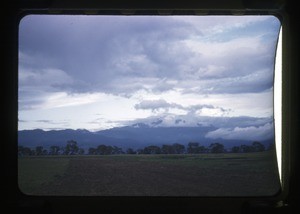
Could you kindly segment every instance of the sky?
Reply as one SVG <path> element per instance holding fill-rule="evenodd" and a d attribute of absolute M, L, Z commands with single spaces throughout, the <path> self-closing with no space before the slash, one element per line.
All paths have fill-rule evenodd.
<path fill-rule="evenodd" d="M 85 129 L 94 131 L 135 124 L 139 122 L 155 124 L 162 126 L 180 126 L 215 125 L 220 128 L 211 133 L 206 136 L 214 139 L 220 136 L 229 139 L 247 133 L 254 133 L 266 136 L 273 128 L 273 93 L 274 63 L 280 24 L 275 16 L 117 16 L 29 15 L 22 19 L 19 26 L 19 130 L 30 129 Z"/>

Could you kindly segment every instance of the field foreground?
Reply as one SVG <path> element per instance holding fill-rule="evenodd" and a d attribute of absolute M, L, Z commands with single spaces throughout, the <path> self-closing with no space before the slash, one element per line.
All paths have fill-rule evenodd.
<path fill-rule="evenodd" d="M 19 177 L 18 177 L 20 190 L 25 194 L 34 195 L 53 195 L 66 196 L 70 195 L 81 196 L 267 196 L 275 194 L 279 191 L 280 187 L 278 172 L 275 157 L 269 150 L 268 152 L 235 154 L 202 154 L 192 155 L 188 154 L 176 155 L 117 155 L 95 156 L 58 156 L 36 157 L 20 157 L 18 164 Z"/>

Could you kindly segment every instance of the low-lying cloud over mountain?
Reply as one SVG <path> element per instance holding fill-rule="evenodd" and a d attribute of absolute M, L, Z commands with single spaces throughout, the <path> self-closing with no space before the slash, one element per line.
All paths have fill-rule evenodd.
<path fill-rule="evenodd" d="M 155 117 L 133 121 L 134 123 L 121 127 L 117 127 L 105 130 L 95 132 L 91 132 L 87 130 L 54 130 L 50 131 L 36 130 L 27 130 L 19 131 L 19 145 L 32 147 L 40 145 L 47 147 L 54 145 L 64 146 L 67 141 L 72 139 L 77 141 L 80 146 L 84 148 L 95 147 L 101 144 L 112 145 L 118 146 L 124 148 L 141 148 L 147 145 L 157 145 L 178 143 L 187 144 L 188 142 L 195 141 L 207 147 L 210 143 L 217 142 L 223 143 L 226 149 L 236 145 L 249 144 L 253 141 L 261 141 L 267 145 L 274 140 L 274 130 L 272 118 L 262 118 L 242 117 L 238 118 L 226 117 L 202 117 L 197 120 L 189 120 L 188 117 L 170 117 L 172 115 L 163 117 Z"/>
<path fill-rule="evenodd" d="M 273 123 L 267 123 L 267 124 L 257 127 L 253 126 L 245 127 L 225 128 L 220 128 L 216 130 L 208 132 L 206 135 L 207 138 L 218 139 L 225 139 L 232 140 L 230 139 L 239 140 L 245 140 L 245 139 L 254 141 L 257 140 L 263 140 L 270 139 L 274 137 L 274 128 Z"/>

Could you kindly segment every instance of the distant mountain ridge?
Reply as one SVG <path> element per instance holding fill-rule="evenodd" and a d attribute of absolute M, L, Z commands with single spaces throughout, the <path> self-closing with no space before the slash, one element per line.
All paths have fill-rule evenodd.
<path fill-rule="evenodd" d="M 179 143 L 186 145 L 191 141 L 198 142 L 202 145 L 207 146 L 214 142 L 218 142 L 224 144 L 225 148 L 230 148 L 233 146 L 244 144 L 250 144 L 252 141 L 246 139 L 244 140 L 238 140 L 214 139 L 206 138 L 205 136 L 208 132 L 216 130 L 217 128 L 213 126 L 205 126 L 199 125 L 196 127 L 167 127 L 153 126 L 143 123 L 137 123 L 130 126 L 119 127 L 93 132 L 82 129 L 72 130 L 74 129 L 56 130 L 45 131 L 40 129 L 30 130 L 22 130 L 18 132 L 18 144 L 24 146 L 30 147 L 43 146 L 47 148 L 53 145 L 61 146 L 65 146 L 68 140 L 75 140 L 81 148 L 87 149 L 90 147 L 96 147 L 101 144 L 121 147 L 122 149 L 131 148 L 137 149 L 149 145 L 157 145 Z M 272 139 L 261 142 L 267 145 L 274 141 Z"/>

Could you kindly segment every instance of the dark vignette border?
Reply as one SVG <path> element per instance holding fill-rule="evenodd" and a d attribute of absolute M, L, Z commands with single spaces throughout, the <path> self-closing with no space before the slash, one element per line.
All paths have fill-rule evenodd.
<path fill-rule="evenodd" d="M 298 60 L 299 54 L 299 39 L 296 4 L 286 0 L 236 0 L 220 1 L 216 0 L 204 1 L 191 0 L 179 1 L 144 1 L 128 0 L 106 1 L 88 0 L 84 1 L 76 0 L 15 0 L 13 1 L 4 1 L 1 13 L 1 33 L 4 38 L 0 46 L 4 53 L 3 60 L 4 67 L 1 71 L 1 82 L 3 98 L 2 103 L 2 113 L 4 120 L 2 124 L 2 139 L 3 174 L 4 178 L 1 183 L 1 192 L 4 199 L 4 205 L 2 209 L 11 212 L 52 213 L 161 213 L 171 213 L 176 212 L 189 213 L 285 213 L 298 208 L 299 194 L 299 165 L 297 159 L 299 148 L 298 142 L 299 136 L 299 105 L 297 100 L 299 91 L 299 64 Z M 18 87 L 18 22 L 25 14 L 78 14 L 95 15 L 99 14 L 126 15 L 227 15 L 269 14 L 279 16 L 283 23 L 284 42 L 283 47 L 283 138 L 285 142 L 283 146 L 283 165 L 284 181 L 283 192 L 271 197 L 240 197 L 236 198 L 224 197 L 211 198 L 201 197 L 190 198 L 170 197 L 51 197 L 25 196 L 19 190 L 17 184 L 17 139 L 18 109 L 17 95 Z"/>

